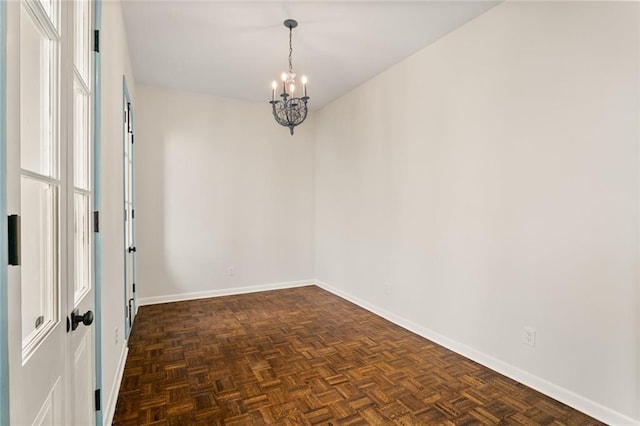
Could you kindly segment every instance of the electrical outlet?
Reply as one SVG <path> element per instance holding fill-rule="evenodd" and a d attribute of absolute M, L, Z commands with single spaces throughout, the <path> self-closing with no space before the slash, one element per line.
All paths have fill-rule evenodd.
<path fill-rule="evenodd" d="M 523 332 L 523 344 L 533 347 L 535 347 L 536 339 L 536 331 L 534 328 L 528 327 L 524 327 Z"/>
<path fill-rule="evenodd" d="M 234 267 L 233 266 L 229 266 L 227 269 L 227 273 L 229 277 L 233 277 L 235 273 L 234 271 Z"/>

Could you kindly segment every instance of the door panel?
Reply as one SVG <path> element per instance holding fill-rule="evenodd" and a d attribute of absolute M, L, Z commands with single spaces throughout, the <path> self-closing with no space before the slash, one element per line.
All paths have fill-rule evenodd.
<path fill-rule="evenodd" d="M 60 324 L 55 327 L 47 338 L 43 340 L 36 350 L 32 352 L 21 371 L 22 390 L 20 396 L 21 401 L 16 401 L 13 393 L 10 401 L 12 405 L 17 402 L 21 405 L 21 412 L 19 416 L 23 423 L 13 421 L 14 414 L 12 409 L 12 424 L 32 424 L 35 420 L 35 414 L 41 412 L 51 401 L 53 412 L 57 414 L 53 418 L 65 418 L 64 413 L 65 409 L 64 402 L 66 363 L 64 348 L 60 347 L 65 338 L 66 329 Z M 71 424 L 66 422 L 59 423 L 44 423 L 52 425 Z M 17 370 L 12 367 L 11 371 L 12 375 Z"/>
<path fill-rule="evenodd" d="M 75 259 L 74 284 L 74 302 L 78 302 L 91 288 L 91 231 L 89 218 L 90 200 L 88 195 L 81 193 L 74 193 L 74 253 Z"/>
<path fill-rule="evenodd" d="M 62 424 L 64 418 L 63 414 L 62 393 L 61 379 L 58 379 L 49 393 L 33 423 L 34 426 L 57 425 Z"/>
<path fill-rule="evenodd" d="M 60 174 L 60 151 L 63 147 L 64 133 L 60 125 L 63 107 L 60 101 L 61 40 L 58 24 L 50 19 L 49 14 L 56 15 L 61 5 L 51 3 L 48 11 L 38 2 L 7 2 L 7 33 L 14 42 L 8 44 L 8 58 L 16 58 L 18 66 L 8 68 L 7 96 L 19 113 L 8 116 L 7 167 L 8 213 L 21 215 L 21 265 L 9 269 L 9 317 L 18 327 L 10 326 L 9 344 L 10 358 L 10 408 L 11 424 L 64 424 L 66 417 L 66 330 L 61 308 L 66 305 L 65 269 L 61 267 L 59 251 L 67 246 L 64 222 L 60 219 L 66 216 L 64 176 Z"/>
<path fill-rule="evenodd" d="M 27 356 L 40 339 L 44 337 L 58 319 L 57 310 L 58 279 L 57 268 L 58 235 L 57 237 L 58 185 L 40 181 L 26 176 L 21 176 L 21 196 L 22 228 L 21 232 L 22 256 L 22 334 L 23 350 Z"/>
<path fill-rule="evenodd" d="M 58 303 L 60 292 L 60 284 L 58 272 L 58 248 L 60 243 L 58 230 L 59 196 L 60 181 L 57 175 L 59 158 L 59 135 L 54 132 L 57 127 L 57 74 L 60 39 L 54 24 L 46 16 L 42 8 L 25 6 L 20 9 L 20 151 L 21 177 L 20 181 L 22 222 L 22 275 L 21 279 L 22 307 L 22 338 L 23 358 L 28 358 L 34 349 L 47 335 L 59 320 Z"/>
<path fill-rule="evenodd" d="M 73 381 L 72 398 L 75 405 L 72 425 L 88 425 L 92 424 L 94 419 L 93 412 L 93 382 L 92 378 L 93 372 L 93 352 L 91 349 L 93 342 L 92 330 L 89 327 L 77 345 L 73 359 Z"/>
<path fill-rule="evenodd" d="M 46 177 L 56 177 L 58 157 L 57 108 L 58 93 L 57 91 L 60 41 L 59 33 L 52 23 L 42 16 L 42 8 L 23 6 L 20 12 L 20 92 L 21 120 L 20 163 L 22 168 Z"/>
<path fill-rule="evenodd" d="M 92 425 L 95 421 L 93 396 L 95 385 L 93 314 L 95 302 L 93 284 L 93 240 L 91 218 L 93 194 L 92 169 L 91 112 L 92 82 L 90 42 L 91 3 L 87 0 L 75 0 L 69 13 L 73 25 L 74 33 L 73 42 L 68 42 L 72 60 L 70 108 L 70 123 L 73 143 L 66 156 L 72 163 L 71 170 L 67 170 L 72 194 L 67 200 L 69 209 L 73 214 L 68 215 L 69 227 L 69 240 L 73 242 L 67 253 L 69 257 L 69 271 L 73 271 L 73 278 L 70 282 L 68 306 L 74 307 L 72 316 L 83 316 L 83 320 L 73 327 L 68 337 L 68 345 L 71 363 L 69 377 L 71 387 L 68 391 L 72 401 L 71 417 L 73 425 Z"/>

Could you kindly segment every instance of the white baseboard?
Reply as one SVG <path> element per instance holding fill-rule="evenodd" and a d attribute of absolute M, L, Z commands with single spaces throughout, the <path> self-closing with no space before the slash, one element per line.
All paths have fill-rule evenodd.
<path fill-rule="evenodd" d="M 116 407 L 120 386 L 122 380 L 128 352 L 127 342 L 125 340 L 116 372 L 116 379 L 106 402 L 104 406 L 105 408 L 103 419 L 103 426 L 112 425 Z"/>
<path fill-rule="evenodd" d="M 398 325 L 412 332 L 449 349 L 489 368 L 555 399 L 605 423 L 618 426 L 640 426 L 640 422 L 555 384 L 520 369 L 514 366 L 426 328 L 352 295 L 321 281 L 315 280 L 316 285 Z"/>
<path fill-rule="evenodd" d="M 197 299 L 242 294 L 264 291 L 275 290 L 305 286 L 310 285 L 315 285 L 316 281 L 312 278 L 307 280 L 294 281 L 239 287 L 221 289 L 199 292 L 185 293 L 141 298 L 137 299 L 137 306 L 141 306 L 164 303 Z"/>

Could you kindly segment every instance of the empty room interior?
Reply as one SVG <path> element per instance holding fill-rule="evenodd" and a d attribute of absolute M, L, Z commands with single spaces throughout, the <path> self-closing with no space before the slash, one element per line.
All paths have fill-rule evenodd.
<path fill-rule="evenodd" d="M 98 425 L 403 424 L 640 425 L 640 3 L 614 1 L 288 1 L 19 0 L 0 3 L 0 211 L 9 221 L 0 228 L 0 425 Z"/>

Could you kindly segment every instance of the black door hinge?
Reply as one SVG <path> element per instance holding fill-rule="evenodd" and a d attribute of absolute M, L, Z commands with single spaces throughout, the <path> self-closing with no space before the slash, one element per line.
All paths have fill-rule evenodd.
<path fill-rule="evenodd" d="M 100 411 L 101 409 L 101 389 L 96 389 L 94 395 L 95 409 L 96 411 Z"/>
<path fill-rule="evenodd" d="M 135 134 L 131 133 L 131 144 L 134 144 L 134 135 Z"/>
<path fill-rule="evenodd" d="M 135 220 L 135 209 L 132 209 L 131 215 L 133 220 L 134 218 Z"/>
<path fill-rule="evenodd" d="M 100 232 L 99 221 L 99 211 L 94 211 L 93 214 L 93 229 L 95 233 L 99 233 Z"/>
<path fill-rule="evenodd" d="M 127 130 L 129 134 L 133 134 L 131 119 L 131 104 L 129 101 L 127 104 L 127 114 L 128 112 L 127 119 Z"/>
<path fill-rule="evenodd" d="M 21 251 L 20 242 L 21 238 L 20 223 L 20 216 L 16 215 L 8 215 L 8 264 L 12 266 L 16 266 L 20 265 L 20 257 Z"/>
<path fill-rule="evenodd" d="M 132 305 L 134 300 L 132 297 L 128 302 L 128 313 L 129 327 L 131 327 L 132 323 Z"/>
<path fill-rule="evenodd" d="M 134 282 L 132 285 L 132 292 L 135 293 L 136 291 L 136 285 Z"/>
<path fill-rule="evenodd" d="M 94 46 L 93 48 L 94 52 L 100 52 L 100 34 L 99 30 L 94 30 Z"/>

